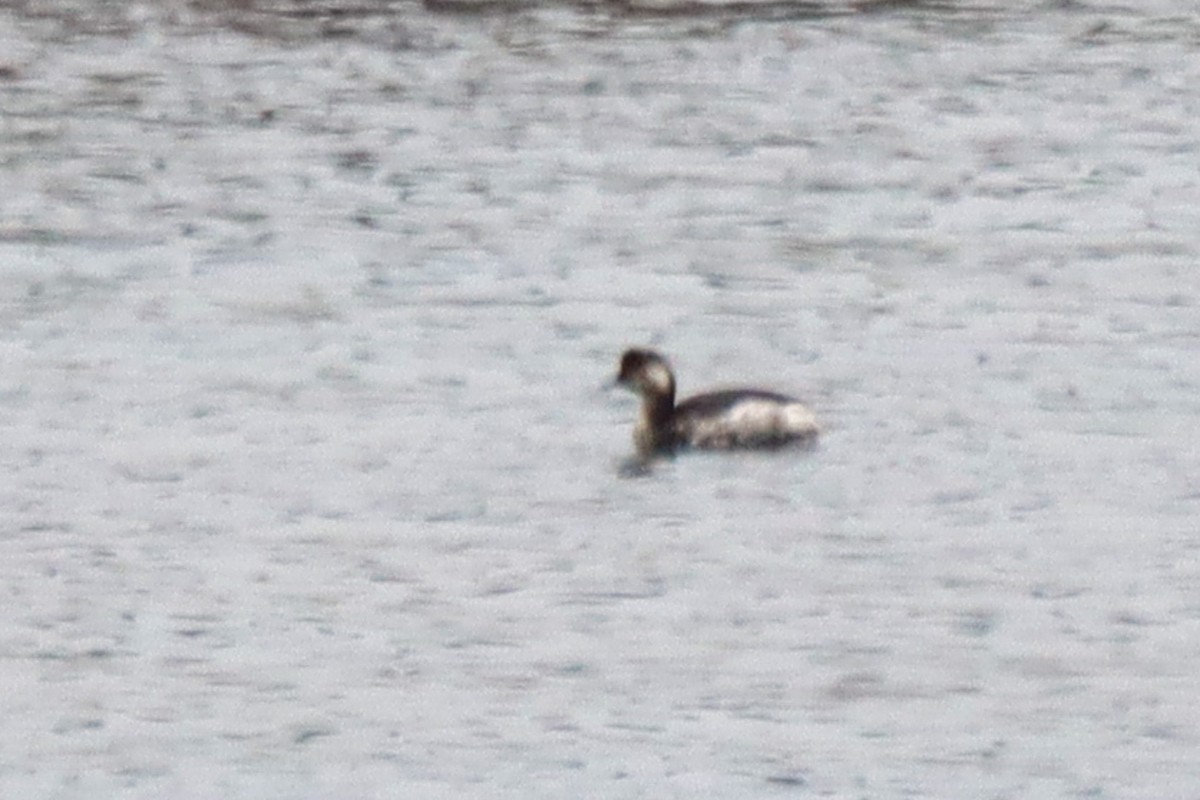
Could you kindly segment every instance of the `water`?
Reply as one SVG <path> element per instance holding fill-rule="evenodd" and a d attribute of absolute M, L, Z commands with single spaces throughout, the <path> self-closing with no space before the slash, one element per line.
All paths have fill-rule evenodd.
<path fill-rule="evenodd" d="M 1094 3 L 809 8 L 773 21 L 726 13 L 639 14 L 554 6 L 480 15 L 434 13 L 406 3 L 322 16 L 306 6 L 40 4 L 0 10 L 0 451 L 5 623 L 0 626 L 0 795 L 19 797 L 763 797 L 1186 797 L 1198 792 L 1199 496 L 1200 19 L 1186 2 Z M 674 357 L 683 391 L 755 382 L 808 398 L 828 430 L 814 453 L 682 458 L 635 480 L 620 477 L 636 404 L 603 388 L 628 344 L 652 344 Z"/>

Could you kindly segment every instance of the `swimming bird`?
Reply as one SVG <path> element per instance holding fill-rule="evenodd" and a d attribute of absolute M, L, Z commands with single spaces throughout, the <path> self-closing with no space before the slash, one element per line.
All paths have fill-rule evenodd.
<path fill-rule="evenodd" d="M 634 431 L 634 441 L 640 458 L 672 453 L 686 447 L 725 450 L 755 448 L 775 448 L 789 444 L 814 442 L 819 432 L 815 416 L 807 406 L 792 397 L 760 389 L 733 389 L 702 393 L 675 404 L 676 384 L 674 374 L 667 359 L 651 349 L 633 348 L 625 351 L 621 360 L 616 382 L 641 396 L 641 412 Z"/>

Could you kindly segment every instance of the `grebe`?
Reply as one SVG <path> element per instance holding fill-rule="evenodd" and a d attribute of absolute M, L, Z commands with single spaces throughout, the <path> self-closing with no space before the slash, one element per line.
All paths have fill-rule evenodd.
<path fill-rule="evenodd" d="M 820 432 L 813 412 L 796 399 L 773 392 L 755 389 L 733 389 L 700 394 L 675 405 L 675 379 L 667 360 L 654 350 L 635 348 L 625 351 L 621 360 L 617 383 L 639 394 L 642 399 L 641 415 L 633 434 L 639 457 L 646 458 L 660 454 L 670 454 L 683 447 L 711 449 L 774 448 L 791 443 L 811 443 Z"/>

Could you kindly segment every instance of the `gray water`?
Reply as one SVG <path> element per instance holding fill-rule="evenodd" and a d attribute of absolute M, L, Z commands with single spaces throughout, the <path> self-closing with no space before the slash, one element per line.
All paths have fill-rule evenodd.
<path fill-rule="evenodd" d="M 0 6 L 0 567 L 6 608 L 0 634 L 0 797 L 110 798 L 631 797 L 1200 798 L 1200 456 L 1200 16 L 1190 2 L 837 5 L 663 13 L 554 5 L 485 13 L 438 13 L 408 2 L 375 6 L 52 2 Z M 603 388 L 630 344 L 654 345 L 673 357 L 684 393 L 718 384 L 759 384 L 805 397 L 827 431 L 815 452 L 679 457 L 634 480 L 622 477 L 636 403 Z"/>

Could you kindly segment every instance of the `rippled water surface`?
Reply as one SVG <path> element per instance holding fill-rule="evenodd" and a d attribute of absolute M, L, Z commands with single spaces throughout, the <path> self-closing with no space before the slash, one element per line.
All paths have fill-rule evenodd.
<path fill-rule="evenodd" d="M 900 3 L 541 5 L 238 3 L 96 3 L 0 2 L 0 574 L 6 603 L 0 633 L 0 796 L 164 798 L 572 797 L 1169 798 L 1200 792 L 1200 276 L 1200 16 L 1190 2 Z M 653 344 L 673 357 L 684 393 L 715 384 L 758 383 L 806 397 L 827 428 L 815 452 L 678 458 L 635 480 L 621 477 L 636 403 L 603 388 L 628 344 Z"/>

